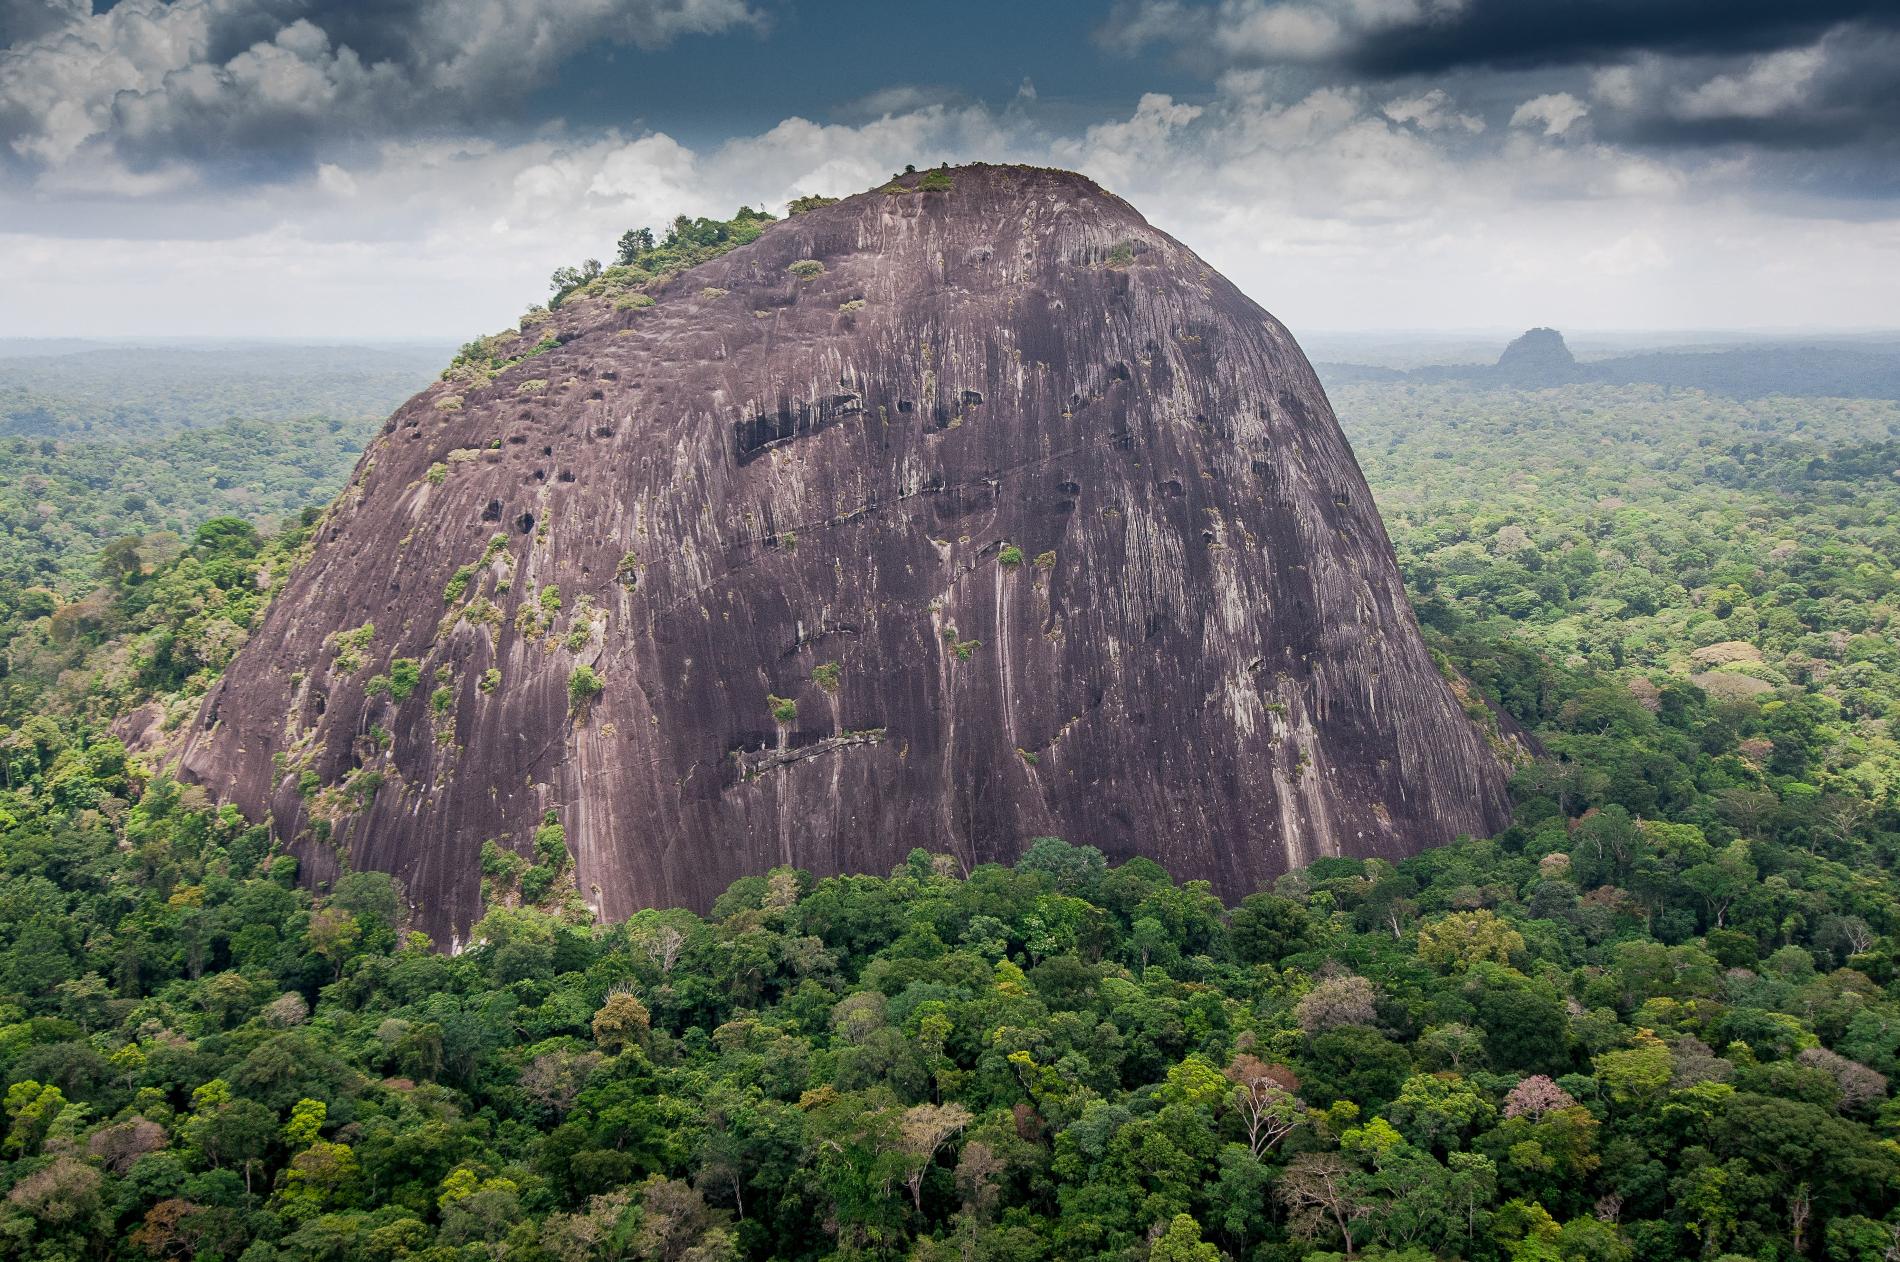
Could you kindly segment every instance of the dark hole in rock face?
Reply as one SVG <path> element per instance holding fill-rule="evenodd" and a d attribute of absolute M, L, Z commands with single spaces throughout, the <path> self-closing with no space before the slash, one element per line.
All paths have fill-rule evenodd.
<path fill-rule="evenodd" d="M 491 499 L 488 503 L 481 516 L 481 520 L 485 522 L 496 522 L 500 520 L 502 512 L 502 505 L 498 499 Z"/>
<path fill-rule="evenodd" d="M 322 717 L 325 712 L 327 704 L 327 695 L 321 692 L 312 693 L 312 707 L 315 717 Z"/>
<path fill-rule="evenodd" d="M 981 391 L 966 389 L 961 392 L 961 402 L 965 405 L 979 405 L 984 403 L 984 396 Z"/>
<path fill-rule="evenodd" d="M 764 413 L 734 423 L 734 434 L 738 460 L 743 465 L 768 448 L 816 433 L 846 418 L 863 414 L 862 397 L 854 392 L 845 391 L 811 403 L 802 400 L 784 403 L 773 413 Z"/>
<path fill-rule="evenodd" d="M 594 388 L 587 396 L 590 401 L 602 401 L 604 398 L 604 392 L 598 388 Z"/>
<path fill-rule="evenodd" d="M 532 513 L 523 511 L 515 520 L 515 526 L 518 532 L 524 534 L 530 533 L 535 528 L 535 519 Z"/>
<path fill-rule="evenodd" d="M 542 452 L 543 456 L 552 456 L 552 448 L 550 444 L 543 447 Z"/>
<path fill-rule="evenodd" d="M 1078 483 L 1071 481 L 1064 481 L 1059 483 L 1057 488 L 1062 494 L 1074 496 L 1080 493 L 1081 488 Z"/>
<path fill-rule="evenodd" d="M 1125 451 L 1132 449 L 1134 442 L 1134 437 L 1131 431 L 1123 430 L 1115 433 L 1112 437 L 1112 444 L 1116 449 Z"/>
<path fill-rule="evenodd" d="M 570 470 L 562 470 L 558 475 L 557 480 L 563 483 L 571 483 L 575 481 L 575 474 Z"/>
<path fill-rule="evenodd" d="M 1209 529 L 1201 531 L 1201 539 L 1204 545 L 1210 545 L 1214 543 L 1216 537 L 1214 531 Z"/>
<path fill-rule="evenodd" d="M 1351 503 L 1350 491 L 1340 490 L 1335 492 L 1333 498 L 1334 502 L 1337 506 L 1342 508 L 1349 507 Z"/>
<path fill-rule="evenodd" d="M 1251 462 L 1252 473 L 1258 477 L 1268 477 L 1271 472 L 1271 465 L 1268 460 L 1256 459 Z"/>
<path fill-rule="evenodd" d="M 897 404 L 897 409 L 900 414 L 908 414 L 913 412 L 915 406 L 914 401 L 907 399 L 900 399 Z"/>
<path fill-rule="evenodd" d="M 535 481 L 545 482 L 547 474 L 545 469 L 538 468 L 533 472 L 533 477 Z"/>
<path fill-rule="evenodd" d="M 525 436 L 517 434 L 509 437 L 507 441 L 510 445 L 523 445 L 527 441 Z"/>
<path fill-rule="evenodd" d="M 1163 496 L 1169 498 L 1180 498 L 1184 493 L 1183 484 L 1178 480 L 1170 479 L 1161 483 L 1159 489 Z"/>
<path fill-rule="evenodd" d="M 610 425 L 600 425 L 595 429 L 594 434 L 596 438 L 606 439 L 614 437 L 615 431 Z"/>
<path fill-rule="evenodd" d="M 949 428 L 951 415 L 948 407 L 941 403 L 933 405 L 932 415 L 935 426 L 940 430 Z"/>
<path fill-rule="evenodd" d="M 1112 380 L 1124 382 L 1131 380 L 1132 373 L 1129 365 L 1124 361 L 1119 361 L 1111 366 L 1109 374 Z"/>

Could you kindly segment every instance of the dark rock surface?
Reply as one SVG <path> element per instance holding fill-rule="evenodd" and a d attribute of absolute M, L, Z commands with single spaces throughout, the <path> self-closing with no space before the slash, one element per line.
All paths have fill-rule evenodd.
<path fill-rule="evenodd" d="M 870 192 L 774 225 L 758 241 L 676 277 L 642 310 L 595 298 L 570 303 L 517 343 L 555 345 L 480 385 L 437 384 L 398 410 L 330 514 L 309 557 L 207 704 L 183 756 L 184 773 L 277 826 L 319 881 L 347 862 L 400 875 L 423 928 L 453 944 L 479 913 L 479 849 L 488 838 L 521 851 L 547 810 L 564 820 L 581 891 L 603 918 L 655 904 L 705 907 L 735 878 L 786 863 L 824 873 L 888 870 L 915 846 L 956 855 L 964 864 L 1013 859 L 1032 836 L 1054 833 L 1122 857 L 1144 854 L 1232 899 L 1320 854 L 1396 856 L 1505 822 L 1504 772 L 1427 657 L 1369 492 L 1310 367 L 1285 329 L 1189 251 L 1082 176 L 1021 168 L 958 168 L 951 191 Z M 421 678 L 402 701 L 373 685 L 414 658 Z M 576 706 L 568 685 L 577 666 L 594 669 L 605 688 Z M 802 280 L 790 265 L 810 258 L 825 271 Z"/>

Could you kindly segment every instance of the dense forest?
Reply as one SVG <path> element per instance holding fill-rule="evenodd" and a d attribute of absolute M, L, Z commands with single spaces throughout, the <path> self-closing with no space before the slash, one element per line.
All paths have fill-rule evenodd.
<path fill-rule="evenodd" d="M 598 928 L 580 905 L 558 814 L 520 850 L 488 846 L 478 946 L 451 957 L 405 929 L 400 892 L 380 873 L 352 873 L 313 893 L 265 832 L 126 752 L 127 714 L 161 726 L 183 723 L 304 550 L 317 510 L 260 525 L 237 503 L 173 536 L 62 539 L 98 583 L 0 585 L 0 1084 L 0 1250 L 13 1257 L 354 1260 L 1186 1259 L 1883 1260 L 1900 1256 L 1900 1033 L 1896 595 L 1900 582 L 1900 406 L 1867 400 L 1728 400 L 1647 385 L 1511 391 L 1406 383 L 1339 387 L 1335 401 L 1378 495 L 1430 643 L 1480 716 L 1486 697 L 1536 736 L 1541 753 L 1518 770 L 1512 826 L 1398 863 L 1324 860 L 1230 907 L 1143 860 L 1109 868 L 1085 838 L 1033 840 L 1017 865 L 967 870 L 920 850 L 894 873 L 817 880 L 787 869 L 738 882 L 706 916 L 658 910 Z M 43 476 L 85 485 L 83 450 L 45 453 Z"/>
<path fill-rule="evenodd" d="M 60 354 L 0 355 L 0 562 L 0 644 L 12 639 L 11 614 L 44 602 L 25 593 L 37 587 L 70 599 L 82 596 L 100 579 L 104 548 L 118 539 L 143 538 L 148 556 L 176 550 L 199 524 L 222 513 L 267 522 L 324 501 L 342 485 L 363 447 L 389 411 L 434 375 L 446 353 L 441 347 L 306 347 L 241 344 L 212 348 L 91 347 Z"/>

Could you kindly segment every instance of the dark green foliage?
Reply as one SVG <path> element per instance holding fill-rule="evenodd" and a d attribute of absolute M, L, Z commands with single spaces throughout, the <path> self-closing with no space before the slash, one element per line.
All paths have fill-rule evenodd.
<path fill-rule="evenodd" d="M 587 702 L 604 690 L 605 684 L 590 665 L 581 664 L 574 667 L 570 674 L 568 685 L 568 694 L 571 707 L 577 710 L 584 708 Z"/>
<path fill-rule="evenodd" d="M 96 793 L 136 801 L 113 824 L 62 805 L 48 777 L 7 793 L 0 837 L 0 1069 L 10 1086 L 0 1177 L 95 1206 L 78 1226 L 23 1194 L 0 1205 L 0 1226 L 47 1257 L 92 1238 L 146 1239 L 223 1214 L 209 1257 L 268 1247 L 298 1258 L 321 1237 L 404 1239 L 414 1251 L 482 1238 L 523 1259 L 597 1220 L 665 1215 L 712 1257 L 809 1258 L 936 1255 L 972 1237 L 999 1256 L 1088 1259 L 1154 1246 L 1150 1256 L 1296 1258 L 1338 1248 L 1336 1229 L 1296 1212 L 1297 1196 L 1325 1168 L 1364 1249 L 1427 1245 L 1445 1258 L 1518 1259 L 1542 1231 L 1612 1258 L 1702 1238 L 1749 1257 L 1787 1244 L 1789 1195 L 1805 1204 L 1807 1241 L 1873 1240 L 1900 1197 L 1900 1157 L 1886 1141 L 1885 1082 L 1900 1036 L 1900 1000 L 1857 968 L 1816 968 L 1818 945 L 1773 908 L 1799 902 L 1818 924 L 1850 907 L 1891 926 L 1896 886 L 1766 842 L 1751 852 L 1786 883 L 1740 899 L 1736 934 L 1771 950 L 1761 973 L 1723 977 L 1698 938 L 1670 947 L 1645 936 L 1634 914 L 1607 936 L 1577 918 L 1627 893 L 1551 875 L 1550 853 L 1578 861 L 1597 841 L 1463 843 L 1397 865 L 1329 859 L 1226 911 L 1144 860 L 1110 868 L 1095 849 L 1040 837 L 1014 868 L 957 868 L 919 850 L 889 877 L 812 878 L 788 869 L 737 883 L 705 920 L 676 910 L 605 928 L 540 910 L 568 868 L 564 829 L 551 815 L 531 839 L 535 863 L 491 840 L 480 863 L 496 900 L 463 955 L 442 956 L 402 935 L 403 899 L 388 876 L 347 872 L 318 896 L 280 883 L 266 833 L 162 780 L 135 787 L 120 759 L 93 757 Z M 1418 933 L 1360 913 L 1397 890 L 1428 926 L 1485 891 L 1493 914 L 1525 939 L 1521 963 L 1447 972 L 1418 955 Z M 1620 862 L 1650 872 L 1649 914 L 1676 907 L 1698 921 L 1692 837 L 1632 826 Z M 1618 1222 L 1595 1217 L 1603 1197 L 1622 1198 Z M 1553 883 L 1583 897 L 1563 904 L 1538 893 Z M 1250 1098 L 1276 1123 L 1250 1132 Z"/>
<path fill-rule="evenodd" d="M 547 306 L 554 310 L 577 294 L 618 293 L 638 288 L 655 278 L 682 271 L 756 239 L 776 217 L 765 211 L 743 207 L 729 220 L 677 217 L 657 245 L 650 229 L 629 230 L 618 241 L 615 265 L 603 269 L 598 260 L 589 260 L 579 267 L 563 267 L 554 272 L 551 282 L 553 293 Z"/>

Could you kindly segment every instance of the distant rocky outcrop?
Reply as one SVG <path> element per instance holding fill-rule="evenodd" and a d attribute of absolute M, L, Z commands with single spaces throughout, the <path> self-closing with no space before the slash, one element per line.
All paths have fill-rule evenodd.
<path fill-rule="evenodd" d="M 1315 376 L 1288 331 L 1191 252 L 1082 176 L 1020 167 L 974 167 L 914 176 L 771 225 L 756 241 L 628 297 L 578 294 L 533 328 L 489 344 L 483 368 L 434 385 L 395 413 L 322 525 L 313 551 L 206 703 L 182 760 L 183 774 L 274 826 L 320 882 L 347 864 L 399 874 L 421 927 L 452 944 L 481 912 L 485 841 L 525 854 L 549 813 L 564 825 L 582 897 L 603 918 L 654 905 L 706 907 L 734 879 L 786 864 L 823 874 L 888 870 L 917 846 L 971 865 L 1012 858 L 1042 833 L 1154 860 L 1233 899 L 1321 855 L 1397 856 L 1506 822 L 1504 772 L 1422 643 L 1372 498 Z"/>
<path fill-rule="evenodd" d="M 1763 343 L 1727 349 L 1654 351 L 1586 362 L 1577 361 L 1556 329 L 1534 327 L 1511 342 L 1494 364 L 1429 365 L 1408 371 L 1381 366 L 1335 362 L 1315 365 L 1327 386 L 1411 381 L 1430 382 L 1454 381 L 1495 388 L 1539 388 L 1578 384 L 1656 384 L 1748 399 L 1778 394 L 1787 396 L 1900 399 L 1900 348 L 1884 342 L 1850 343 L 1816 342 Z"/>
<path fill-rule="evenodd" d="M 1557 384 L 1577 379 L 1577 362 L 1565 343 L 1561 333 L 1554 329 L 1540 327 L 1531 329 L 1510 343 L 1502 353 L 1493 370 L 1497 378 L 1516 384 L 1532 385 Z"/>

